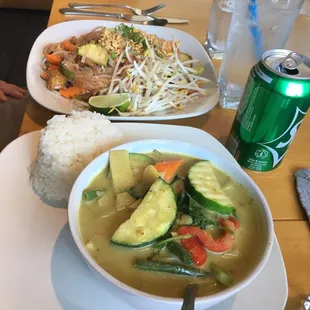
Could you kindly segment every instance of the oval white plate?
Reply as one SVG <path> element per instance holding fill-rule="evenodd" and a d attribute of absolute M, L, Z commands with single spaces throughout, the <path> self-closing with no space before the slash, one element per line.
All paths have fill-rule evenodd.
<path fill-rule="evenodd" d="M 76 21 L 64 22 L 52 26 L 43 31 L 36 40 L 32 48 L 28 59 L 27 68 L 27 87 L 32 97 L 40 104 L 48 109 L 58 113 L 69 114 L 76 108 L 69 100 L 62 97 L 58 94 L 48 90 L 45 85 L 45 81 L 40 78 L 42 71 L 40 64 L 42 57 L 42 50 L 47 43 L 60 42 L 69 37 L 82 35 L 90 31 L 97 26 L 104 26 L 109 28 L 117 26 L 119 22 L 106 21 L 102 20 L 78 20 Z M 152 26 L 136 25 L 134 26 L 149 33 L 155 34 L 161 38 L 168 40 L 173 39 L 179 41 L 181 50 L 200 60 L 204 67 L 204 76 L 216 83 L 216 77 L 213 66 L 209 57 L 200 43 L 192 36 L 185 32 L 173 28 Z M 204 114 L 211 110 L 218 102 L 219 94 L 218 88 L 212 84 L 208 84 L 209 95 L 206 98 L 195 101 L 187 105 L 185 109 L 181 111 L 172 112 L 169 114 L 160 114 L 136 117 L 136 116 L 125 117 L 121 116 L 113 116 L 107 117 L 111 120 L 145 121 L 166 120 L 178 119 L 192 117 Z"/>

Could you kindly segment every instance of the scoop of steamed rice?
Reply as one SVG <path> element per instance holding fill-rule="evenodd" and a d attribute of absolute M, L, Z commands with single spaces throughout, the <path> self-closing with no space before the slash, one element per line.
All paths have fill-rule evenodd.
<path fill-rule="evenodd" d="M 103 115 L 87 111 L 80 112 L 76 111 L 69 116 L 60 115 L 54 117 L 47 122 L 47 126 L 41 130 L 41 135 L 38 147 L 37 157 L 30 168 L 30 179 L 35 192 L 46 199 L 55 201 L 68 200 L 73 185 L 78 176 L 88 163 L 101 154 L 109 149 L 123 143 L 123 133 Z"/>

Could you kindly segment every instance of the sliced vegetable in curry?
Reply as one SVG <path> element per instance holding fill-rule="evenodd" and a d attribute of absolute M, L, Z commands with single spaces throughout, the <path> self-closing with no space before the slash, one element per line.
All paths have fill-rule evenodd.
<path fill-rule="evenodd" d="M 245 274 L 246 266 L 254 263 L 253 255 L 261 250 L 258 235 L 259 223 L 253 222 L 255 213 L 251 211 L 253 200 L 243 188 L 209 162 L 179 154 L 166 154 L 155 150 L 148 154 L 129 153 L 125 150 L 110 151 L 108 166 L 94 179 L 83 193 L 80 211 L 80 224 L 82 237 L 88 250 L 95 260 L 109 273 L 127 284 L 150 293 L 171 297 L 182 297 L 183 292 L 181 288 L 199 280 L 201 294 L 205 295 L 219 291 L 243 277 L 238 274 Z M 162 276 L 167 286 L 175 281 L 179 281 L 178 288 L 168 291 L 161 287 Z M 137 279 L 140 272 L 144 272 L 142 284 Z M 252 242 L 257 237 L 254 249 Z"/>

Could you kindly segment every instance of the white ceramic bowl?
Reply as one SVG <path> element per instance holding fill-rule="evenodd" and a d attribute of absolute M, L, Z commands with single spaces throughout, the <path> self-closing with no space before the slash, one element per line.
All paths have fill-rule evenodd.
<path fill-rule="evenodd" d="M 262 253 L 257 264 L 247 276 L 240 282 L 216 294 L 209 296 L 196 298 L 196 302 L 195 309 L 206 309 L 228 298 L 249 284 L 259 273 L 265 264 L 269 256 L 272 247 L 273 237 L 273 225 L 272 216 L 268 205 L 261 191 L 248 175 L 236 164 L 232 163 L 226 159 L 208 149 L 185 142 L 170 140 L 142 140 L 121 145 L 113 149 L 125 149 L 130 152 L 143 153 L 147 153 L 156 149 L 161 152 L 178 153 L 212 161 L 214 165 L 223 171 L 245 187 L 258 204 L 260 208 L 260 215 L 262 219 L 263 225 L 262 229 L 266 237 L 264 241 Z M 79 207 L 83 191 L 97 173 L 98 173 L 108 164 L 109 152 L 106 152 L 90 163 L 83 171 L 77 179 L 71 191 L 68 208 L 68 212 L 70 228 L 75 242 L 82 255 L 94 274 L 103 281 L 107 280 L 114 285 L 113 289 L 117 294 L 121 290 L 121 296 L 129 303 L 137 309 L 159 310 L 180 310 L 182 303 L 182 299 L 161 297 L 143 292 L 133 288 L 119 281 L 99 266 L 89 254 L 85 248 L 81 239 L 78 223 Z"/>

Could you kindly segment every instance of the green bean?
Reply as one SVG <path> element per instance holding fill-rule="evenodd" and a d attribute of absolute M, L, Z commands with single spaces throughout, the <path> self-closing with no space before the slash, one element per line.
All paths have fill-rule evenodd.
<path fill-rule="evenodd" d="M 90 201 L 97 198 L 98 197 L 102 196 L 104 194 L 104 190 L 102 189 L 98 189 L 94 190 L 87 190 L 83 191 L 83 199 L 86 201 Z"/>
<path fill-rule="evenodd" d="M 168 251 L 176 257 L 182 262 L 189 265 L 193 263 L 193 261 L 191 255 L 184 249 L 180 243 L 173 241 L 169 242 L 168 241 L 166 248 L 167 246 Z"/>
<path fill-rule="evenodd" d="M 210 266 L 211 273 L 212 273 L 216 280 L 222 284 L 227 287 L 232 285 L 233 281 L 232 277 L 228 274 L 222 270 L 217 266 L 213 263 L 211 263 Z"/>
<path fill-rule="evenodd" d="M 165 272 L 170 273 L 195 277 L 206 277 L 210 276 L 210 273 L 203 270 L 185 266 L 181 265 L 166 263 L 157 261 L 143 260 L 137 260 L 134 265 L 134 267 L 140 269 L 150 271 Z"/>

